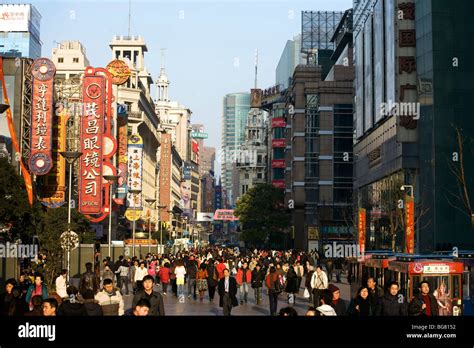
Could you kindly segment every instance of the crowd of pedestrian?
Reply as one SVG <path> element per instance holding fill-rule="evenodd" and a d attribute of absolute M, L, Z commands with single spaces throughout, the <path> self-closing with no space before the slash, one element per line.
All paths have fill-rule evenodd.
<path fill-rule="evenodd" d="M 175 296 L 177 305 L 191 300 L 203 302 L 207 293 L 209 303 L 214 303 L 216 291 L 219 296 L 219 303 L 224 315 L 230 315 L 234 307 L 249 303 L 249 289 L 253 290 L 256 306 L 262 305 L 264 293 L 268 298 L 270 315 L 292 316 L 297 314 L 293 307 L 297 297 L 308 302 L 307 316 L 353 316 L 438 315 L 438 301 L 430 294 L 428 282 L 420 283 L 420 293 L 408 304 L 399 293 L 399 285 L 395 282 L 390 283 L 385 293 L 370 277 L 366 285 L 361 287 L 349 304 L 342 299 L 339 287 L 332 282 L 334 271 L 336 276 L 335 283 L 341 283 L 344 270 L 344 259 L 321 260 L 317 252 L 262 250 L 242 250 L 212 246 L 204 249 L 192 249 L 170 254 L 148 254 L 143 257 L 129 257 L 119 256 L 115 262 L 108 257 L 95 264 L 87 263 L 76 287 L 67 281 L 67 270 L 62 270 L 55 279 L 53 292 L 48 289 L 40 272 L 22 274 L 18 280 L 12 279 L 7 280 L 4 293 L 0 295 L 1 315 L 116 316 L 126 315 L 133 316 L 165 316 L 164 296 Z M 124 297 L 133 294 L 132 307 L 126 311 Z M 287 306 L 278 311 L 278 301 L 284 302 Z"/>

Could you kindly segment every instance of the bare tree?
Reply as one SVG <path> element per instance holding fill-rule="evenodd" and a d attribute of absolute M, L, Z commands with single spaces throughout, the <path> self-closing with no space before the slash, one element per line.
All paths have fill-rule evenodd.
<path fill-rule="evenodd" d="M 464 151 L 465 139 L 462 132 L 462 129 L 456 126 L 452 125 L 455 130 L 458 149 L 457 158 L 454 158 L 457 154 L 453 154 L 453 158 L 448 159 L 448 164 L 451 172 L 455 176 L 458 190 L 455 192 L 447 191 L 448 197 L 446 197 L 449 205 L 468 217 L 471 221 L 471 227 L 474 228 L 474 214 L 471 202 L 469 188 L 466 178 L 465 169 L 465 153 Z M 463 203 L 460 208 L 459 203 Z"/>

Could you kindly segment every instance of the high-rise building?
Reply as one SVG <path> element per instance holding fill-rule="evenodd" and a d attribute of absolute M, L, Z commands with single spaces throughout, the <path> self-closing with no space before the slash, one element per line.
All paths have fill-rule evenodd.
<path fill-rule="evenodd" d="M 472 211 L 467 207 L 460 191 L 474 192 L 473 168 L 474 159 L 472 153 L 465 153 L 463 159 L 466 181 L 461 185 L 455 174 L 462 161 L 457 157 L 461 152 L 457 130 L 461 130 L 461 140 L 468 142 L 474 129 L 474 123 L 469 115 L 473 87 L 466 83 L 474 78 L 473 70 L 457 63 L 472 59 L 474 51 L 469 45 L 470 22 L 474 9 L 473 2 L 462 0 L 446 3 L 437 1 L 362 0 L 354 2 L 354 42 L 356 73 L 355 87 L 356 95 L 355 125 L 357 141 L 354 148 L 355 160 L 355 184 L 358 206 L 367 210 L 366 249 L 390 249 L 404 252 L 413 242 L 415 252 L 425 253 L 454 247 L 472 249 L 474 245 L 472 230 Z M 392 213 L 399 210 L 397 203 L 401 199 L 405 205 L 408 197 L 399 189 L 403 185 L 412 185 L 407 188 L 408 194 L 414 196 L 415 223 L 413 240 L 407 237 L 405 220 Z"/>
<path fill-rule="evenodd" d="M 202 151 L 200 153 L 200 169 L 201 175 L 203 175 L 209 173 L 210 171 L 215 172 L 215 165 L 214 165 L 216 157 L 216 152 L 214 147 L 210 147 L 204 146 Z"/>
<path fill-rule="evenodd" d="M 22 57 L 35 59 L 41 57 L 41 51 L 40 28 L 41 16 L 37 9 L 32 5 L 28 4 L 4 4 L 0 6 L 0 55 L 7 57 Z"/>
<path fill-rule="evenodd" d="M 267 183 L 267 146 L 266 141 L 267 129 L 268 113 L 260 108 L 260 102 L 261 90 L 257 89 L 252 89 L 252 104 L 247 119 L 245 127 L 245 139 L 240 148 L 240 155 L 237 162 L 237 166 L 239 174 L 239 186 L 238 197 L 243 195 L 254 186 L 258 184 Z"/>
<path fill-rule="evenodd" d="M 322 239 L 334 237 L 350 237 L 352 228 L 344 218 L 345 212 L 350 217 L 352 209 L 351 197 L 352 189 L 352 139 L 353 128 L 352 124 L 353 78 L 351 30 L 346 30 L 345 25 L 351 22 L 352 11 L 346 11 L 341 20 L 345 24 L 337 27 L 336 33 L 331 39 L 335 44 L 344 46 L 335 50 L 338 54 L 331 59 L 338 63 L 325 73 L 325 67 L 317 65 L 301 65 L 296 68 L 293 78 L 293 83 L 287 93 L 286 118 L 286 165 L 285 178 L 286 182 L 285 199 L 288 203 L 292 201 L 292 223 L 295 229 L 295 248 L 310 250 L 317 248 Z M 344 31 L 344 36 L 348 35 L 349 39 L 339 41 L 337 31 Z M 327 75 L 326 79 L 322 78 L 323 74 Z"/>
<path fill-rule="evenodd" d="M 301 34 L 294 36 L 293 40 L 289 40 L 287 41 L 277 66 L 276 71 L 276 85 L 280 86 L 282 90 L 288 88 L 291 84 L 291 80 L 296 66 L 303 63 L 303 56 L 301 52 Z"/>
<path fill-rule="evenodd" d="M 240 145 L 245 141 L 245 127 L 248 113 L 250 109 L 250 93 L 232 93 L 225 96 L 223 102 L 222 126 L 221 139 L 222 139 L 221 164 L 222 186 L 227 195 L 227 200 L 231 205 L 235 204 L 235 200 L 238 195 L 238 173 L 235 165 L 239 154 Z M 234 186 L 236 190 L 234 193 Z"/>

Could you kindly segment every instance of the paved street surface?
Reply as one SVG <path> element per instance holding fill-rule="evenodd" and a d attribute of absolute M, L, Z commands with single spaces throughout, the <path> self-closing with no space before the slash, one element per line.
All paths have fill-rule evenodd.
<path fill-rule="evenodd" d="M 166 315 L 173 315 L 178 316 L 182 315 L 197 316 L 219 316 L 223 315 L 222 308 L 219 307 L 219 297 L 216 290 L 216 294 L 213 303 L 209 302 L 208 292 L 206 292 L 204 300 L 200 302 L 199 298 L 196 300 L 187 297 L 187 283 L 185 286 L 185 303 L 180 303 L 171 290 L 171 286 L 168 286 L 167 296 L 163 296 L 165 305 Z M 269 299 L 264 286 L 262 296 L 263 304 L 256 306 L 253 288 L 249 288 L 248 303 L 234 307 L 232 311 L 232 315 L 241 315 L 256 316 L 260 315 L 269 316 Z M 279 295 L 278 311 L 282 308 L 288 306 L 293 306 L 299 315 L 304 315 L 308 307 L 308 300 L 303 297 L 304 290 L 302 287 L 300 291 L 296 296 L 296 303 L 291 305 L 287 303 L 287 294 L 283 293 Z M 331 282 L 340 289 L 342 298 L 346 301 L 346 306 L 349 304 L 350 290 L 349 284 L 343 279 L 344 283 Z M 130 308 L 133 300 L 133 295 L 124 296 L 125 305 L 125 309 Z M 155 290 L 161 291 L 160 286 L 155 286 Z M 236 299 L 240 300 L 238 291 Z M 302 283 L 304 285 L 304 277 Z"/>

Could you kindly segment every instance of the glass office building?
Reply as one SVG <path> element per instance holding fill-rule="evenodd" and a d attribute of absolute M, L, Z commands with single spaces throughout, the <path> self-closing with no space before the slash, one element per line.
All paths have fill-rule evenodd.
<path fill-rule="evenodd" d="M 472 223 L 461 194 L 466 187 L 472 205 L 474 197 L 474 119 L 472 115 L 472 99 L 474 95 L 474 48 L 472 39 L 474 35 L 474 2 L 470 0 L 456 0 L 449 2 L 437 0 L 415 0 L 416 24 L 416 56 L 419 85 L 419 99 L 421 106 L 421 117 L 419 121 L 420 191 L 425 193 L 424 208 L 426 212 L 420 219 L 420 245 L 422 251 L 431 249 L 444 250 L 456 247 L 460 249 L 474 249 L 474 236 Z M 461 138 L 464 143 L 463 165 L 465 172 L 466 184 L 461 186 L 453 171 L 461 165 L 460 151 L 456 129 L 460 129 Z"/>
<path fill-rule="evenodd" d="M 6 4 L 0 6 L 0 55 L 7 57 L 22 57 L 35 59 L 41 57 L 40 24 L 41 16 L 34 6 L 30 5 L 14 5 Z"/>
<path fill-rule="evenodd" d="M 238 187 L 238 183 L 235 182 L 237 176 L 235 167 L 237 156 L 236 150 L 240 148 L 240 145 L 244 143 L 245 137 L 245 127 L 250 106 L 250 93 L 234 93 L 225 95 L 223 103 L 222 128 L 221 138 L 222 140 L 222 149 L 220 158 L 221 162 L 221 166 L 222 186 L 227 192 L 230 204 L 234 203 L 237 197 L 233 193 L 233 187 Z"/>

